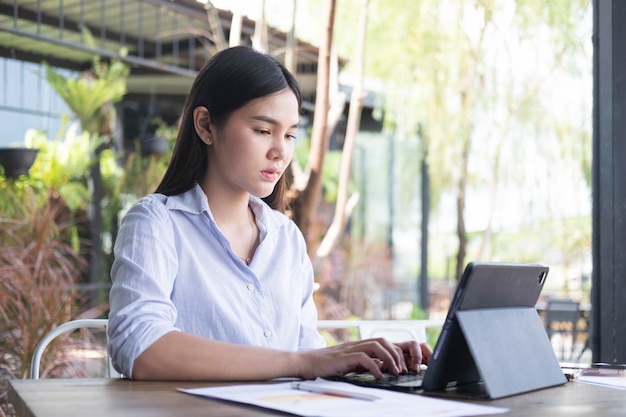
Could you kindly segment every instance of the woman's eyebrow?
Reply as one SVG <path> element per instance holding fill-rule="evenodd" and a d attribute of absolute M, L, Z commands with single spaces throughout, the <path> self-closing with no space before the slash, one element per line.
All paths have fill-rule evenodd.
<path fill-rule="evenodd" d="M 277 120 L 268 116 L 263 115 L 259 115 L 257 116 L 253 116 L 251 117 L 252 119 L 261 121 L 269 123 L 273 125 L 278 125 L 279 123 Z M 293 124 L 290 128 L 296 128 L 300 125 L 298 121 L 297 123 Z"/>

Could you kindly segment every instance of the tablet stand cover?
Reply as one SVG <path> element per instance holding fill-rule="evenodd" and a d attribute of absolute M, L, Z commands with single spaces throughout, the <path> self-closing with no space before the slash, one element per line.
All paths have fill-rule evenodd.
<path fill-rule="evenodd" d="M 536 310 L 531 307 L 522 307 L 518 308 L 501 308 L 457 311 L 456 316 L 489 398 L 494 399 L 563 384 L 567 381 Z"/>

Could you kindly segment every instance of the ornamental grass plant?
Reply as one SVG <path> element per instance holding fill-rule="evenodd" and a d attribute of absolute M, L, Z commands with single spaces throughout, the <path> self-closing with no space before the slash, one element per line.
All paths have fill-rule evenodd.
<path fill-rule="evenodd" d="M 9 416 L 11 412 L 7 400 L 7 386 L 10 379 L 28 377 L 31 358 L 36 345 L 47 332 L 62 323 L 76 317 L 75 312 L 80 310 L 76 284 L 86 268 L 86 262 L 77 242 L 77 218 L 71 215 L 63 199 L 51 189 L 43 191 L 27 181 L 5 180 L 0 176 L 1 199 L 0 227 L 0 409 Z M 76 350 L 92 344 L 88 336 L 77 338 L 75 334 L 57 338 L 47 349 L 42 361 L 41 377 L 79 377 L 87 375 L 84 364 L 75 354 Z M 97 314 L 91 310 L 82 314 L 83 317 Z"/>

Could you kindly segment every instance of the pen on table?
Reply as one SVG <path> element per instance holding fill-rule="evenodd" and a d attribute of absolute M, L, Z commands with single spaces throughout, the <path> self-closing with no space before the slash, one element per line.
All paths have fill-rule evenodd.
<path fill-rule="evenodd" d="M 370 401 L 374 401 L 381 398 L 376 396 L 362 393 L 357 393 L 334 388 L 327 387 L 318 385 L 313 383 L 302 382 L 298 381 L 293 381 L 290 388 L 298 390 L 321 394 L 338 396 L 350 398 Z"/>

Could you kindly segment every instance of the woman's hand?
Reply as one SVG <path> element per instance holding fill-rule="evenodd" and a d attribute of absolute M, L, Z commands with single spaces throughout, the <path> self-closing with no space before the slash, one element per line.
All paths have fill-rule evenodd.
<path fill-rule="evenodd" d="M 303 379 L 314 379 L 319 377 L 344 374 L 349 372 L 366 370 L 370 372 L 377 378 L 381 378 L 383 371 L 395 375 L 406 372 L 409 370 L 418 371 L 421 363 L 427 363 L 433 352 L 426 343 L 419 344 L 413 340 L 399 343 L 392 343 L 383 338 L 377 338 L 353 342 L 349 342 L 326 348 L 313 350 L 300 353 L 301 358 L 298 376 Z"/>

